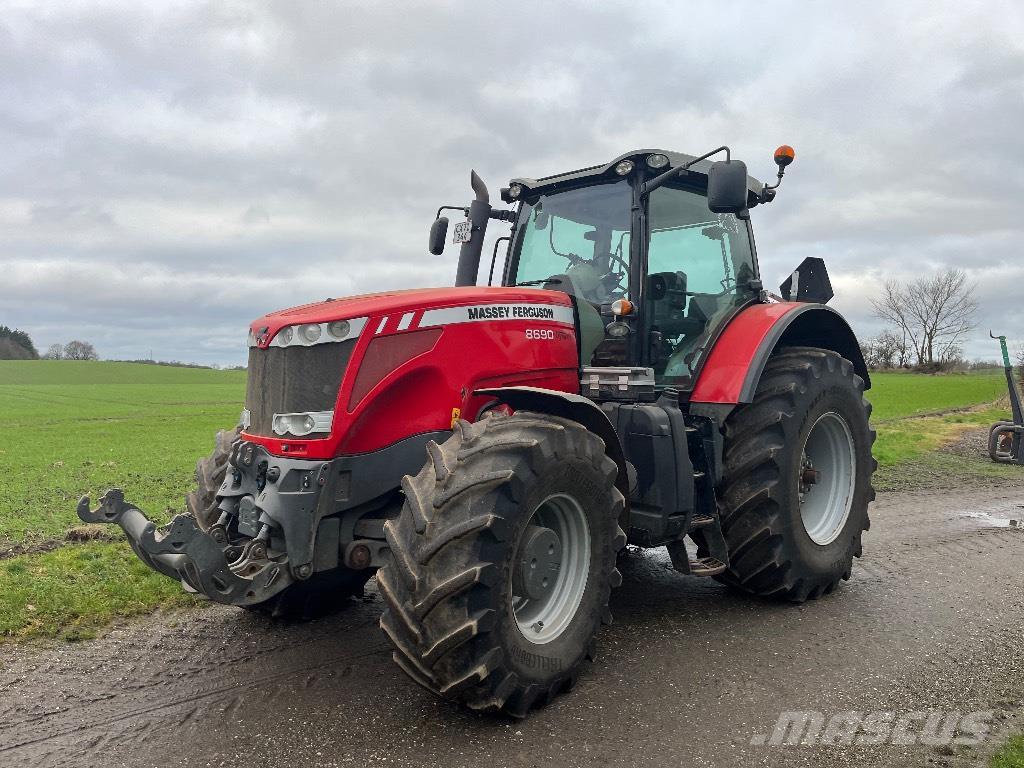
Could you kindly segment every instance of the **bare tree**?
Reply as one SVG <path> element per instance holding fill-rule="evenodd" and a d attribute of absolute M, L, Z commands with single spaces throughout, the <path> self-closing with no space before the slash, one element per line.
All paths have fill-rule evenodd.
<path fill-rule="evenodd" d="M 1024 342 L 1017 348 L 1016 355 L 1016 364 L 1019 368 L 1024 369 Z"/>
<path fill-rule="evenodd" d="M 60 343 L 56 343 L 49 346 L 46 352 L 43 356 L 44 359 L 55 360 L 63 359 L 64 355 L 64 351 L 63 347 Z"/>
<path fill-rule="evenodd" d="M 907 351 L 907 346 L 904 338 L 890 330 L 886 329 L 868 341 L 866 359 L 869 366 L 878 369 L 889 369 L 904 365 L 906 361 Z"/>
<path fill-rule="evenodd" d="M 64 358 L 70 360 L 98 360 L 98 355 L 92 343 L 74 340 L 65 345 L 63 351 Z"/>
<path fill-rule="evenodd" d="M 878 316 L 896 325 L 913 350 L 918 365 L 948 361 L 958 357 L 965 337 L 975 326 L 974 317 L 977 307 L 974 285 L 968 282 L 966 273 L 958 269 L 948 269 L 934 276 L 919 278 L 907 283 L 891 280 L 885 284 L 883 296 L 872 303 Z"/>

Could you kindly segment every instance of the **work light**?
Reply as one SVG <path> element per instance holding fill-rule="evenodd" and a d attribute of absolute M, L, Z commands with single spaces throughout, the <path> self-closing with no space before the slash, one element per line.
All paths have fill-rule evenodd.
<path fill-rule="evenodd" d="M 300 437 L 314 433 L 329 433 L 333 419 L 334 411 L 281 414 L 274 414 L 272 422 L 273 431 L 279 435 L 289 434 Z"/>

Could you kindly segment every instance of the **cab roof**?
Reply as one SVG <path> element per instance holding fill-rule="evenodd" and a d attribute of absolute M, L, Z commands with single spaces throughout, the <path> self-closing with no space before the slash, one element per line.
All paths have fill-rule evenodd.
<path fill-rule="evenodd" d="M 623 160 L 631 160 L 638 166 L 642 165 L 650 154 L 662 154 L 668 157 L 669 165 L 656 171 L 660 173 L 669 168 L 676 168 L 694 160 L 695 156 L 677 152 L 659 149 L 637 149 L 623 154 L 603 165 L 597 165 L 569 172 L 537 178 L 521 177 L 512 179 L 509 184 L 519 184 L 530 192 L 541 193 L 550 192 L 559 187 L 570 187 L 594 181 L 603 177 L 616 178 L 614 167 Z M 687 174 L 700 177 L 691 180 L 700 186 L 706 185 L 707 173 L 713 161 L 706 159 L 697 162 L 687 170 Z M 749 206 L 753 207 L 760 199 L 764 184 L 760 181 L 748 175 L 747 182 Z"/>

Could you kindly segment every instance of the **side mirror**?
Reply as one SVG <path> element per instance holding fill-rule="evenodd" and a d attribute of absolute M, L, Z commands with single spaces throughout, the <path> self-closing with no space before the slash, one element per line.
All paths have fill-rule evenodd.
<path fill-rule="evenodd" d="M 740 160 L 735 161 L 720 161 L 712 163 L 708 173 L 707 197 L 709 211 L 716 213 L 731 213 L 738 214 L 747 208 L 747 166 Z"/>
<path fill-rule="evenodd" d="M 449 221 L 447 217 L 438 217 L 432 224 L 430 228 L 428 249 L 431 254 L 436 255 L 441 255 L 444 251 L 447 235 Z"/>

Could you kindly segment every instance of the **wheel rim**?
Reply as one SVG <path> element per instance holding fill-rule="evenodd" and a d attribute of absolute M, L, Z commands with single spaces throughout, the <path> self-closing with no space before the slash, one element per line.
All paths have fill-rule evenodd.
<path fill-rule="evenodd" d="M 591 537 L 586 516 L 579 502 L 565 494 L 555 494 L 545 499 L 532 514 L 519 544 L 514 562 L 511 590 L 514 615 L 519 630 L 531 643 L 540 644 L 551 642 L 565 631 L 576 614 L 586 588 L 589 572 L 591 552 Z"/>
<path fill-rule="evenodd" d="M 852 505 L 855 480 L 856 455 L 851 431 L 846 421 L 836 412 L 828 412 L 819 417 L 810 430 L 803 450 L 801 464 L 798 470 L 798 482 L 801 518 L 807 534 L 814 543 L 824 546 L 835 540 L 842 530 L 849 516 Z"/>

